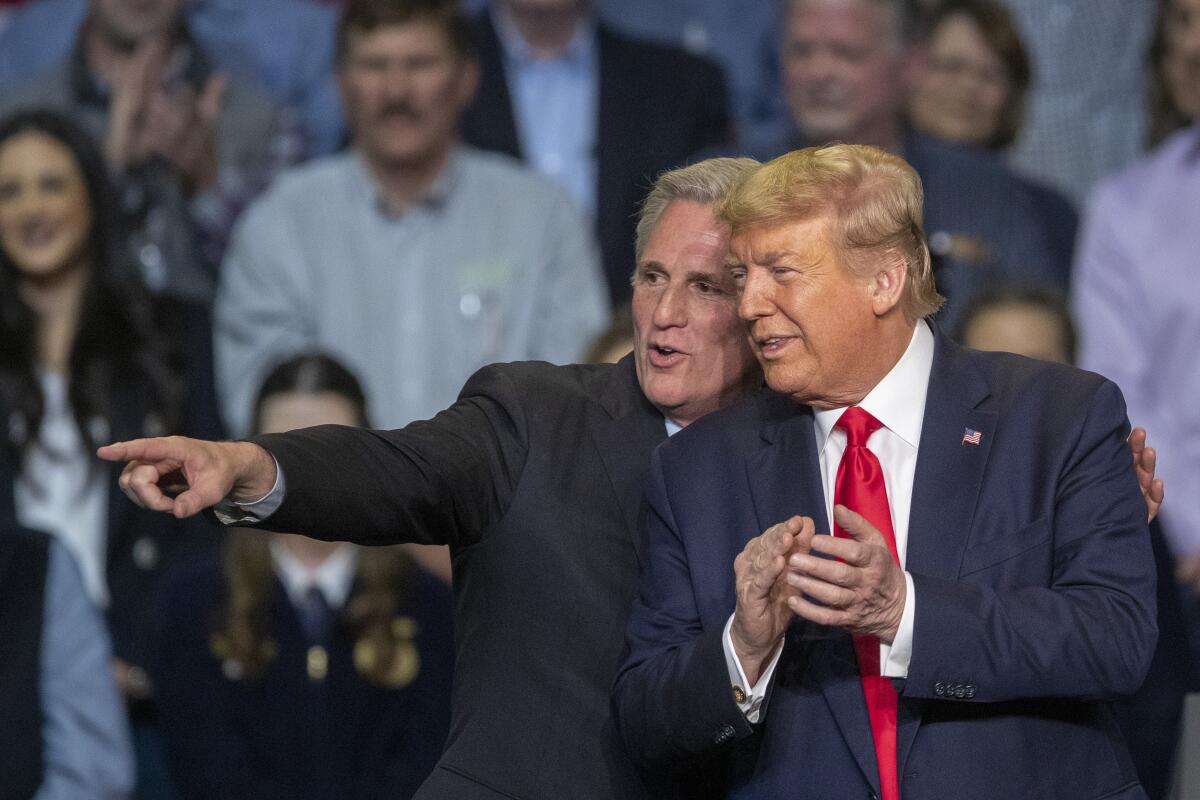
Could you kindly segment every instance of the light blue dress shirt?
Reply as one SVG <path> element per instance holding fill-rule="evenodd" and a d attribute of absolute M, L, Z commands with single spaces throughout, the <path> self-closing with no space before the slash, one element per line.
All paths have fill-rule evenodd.
<path fill-rule="evenodd" d="M 521 37 L 509 15 L 501 5 L 494 12 L 497 33 L 504 53 L 505 69 L 522 154 L 529 165 L 566 188 L 581 208 L 594 214 L 597 201 L 597 163 L 596 144 L 598 125 L 599 65 L 594 25 L 588 20 L 581 25 L 564 51 L 554 56 L 536 54 Z"/>

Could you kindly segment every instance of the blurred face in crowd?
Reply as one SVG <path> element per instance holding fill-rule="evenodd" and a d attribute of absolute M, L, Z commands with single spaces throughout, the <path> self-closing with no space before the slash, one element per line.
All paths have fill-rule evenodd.
<path fill-rule="evenodd" d="M 995 135 L 1011 91 L 1008 72 L 999 55 L 989 46 L 976 22 L 965 14 L 954 14 L 946 17 L 930 34 L 927 62 L 914 81 L 910 112 L 915 126 L 945 139 L 983 146 L 989 145 Z"/>
<path fill-rule="evenodd" d="M 813 145 L 833 141 L 890 146 L 892 142 L 880 141 L 880 135 L 889 136 L 899 123 L 903 94 L 903 73 L 908 60 L 891 4 L 874 0 L 792 0 L 786 24 L 782 55 L 784 92 L 795 125 Z"/>
<path fill-rule="evenodd" d="M 828 408 L 857 403 L 878 381 L 876 349 L 879 318 L 896 308 L 900 291 L 893 286 L 890 295 L 880 295 L 876 277 L 866 277 L 849 269 L 829 234 L 833 220 L 826 214 L 811 219 L 753 226 L 738 231 L 732 240 L 731 277 L 741 290 L 739 313 L 750 325 L 751 342 L 769 384 L 774 390 L 789 394 L 800 402 Z M 898 280 L 903 285 L 903 269 Z"/>
<path fill-rule="evenodd" d="M 389 167 L 423 167 L 443 160 L 457 139 L 459 119 L 474 95 L 478 80 L 477 65 L 456 52 L 445 29 L 434 21 L 417 21 L 405 24 L 384 26 L 370 31 L 350 33 L 339 77 L 342 100 L 356 145 L 372 162 Z"/>
<path fill-rule="evenodd" d="M 100 32 L 119 46 L 130 47 L 147 38 L 171 34 L 182 15 L 186 0 L 91 0 L 92 20 Z"/>
<path fill-rule="evenodd" d="M 281 433 L 303 428 L 326 424 L 360 426 L 360 419 L 355 403 L 339 393 L 326 391 L 317 393 L 296 391 L 272 394 L 263 399 L 259 412 L 259 434 L 272 433 Z M 338 542 L 326 542 L 288 533 L 275 533 L 271 536 L 310 563 L 320 564 L 340 546 Z"/>
<path fill-rule="evenodd" d="M 36 131 L 17 134 L 0 145 L 0 248 L 26 280 L 46 280 L 86 265 L 92 216 L 85 180 L 81 170 L 70 150 L 51 136 Z"/>
<path fill-rule="evenodd" d="M 1068 347 L 1060 321 L 1052 312 L 1043 307 L 1024 304 L 1013 303 L 994 306 L 980 312 L 968 323 L 963 336 L 963 344 L 977 350 L 1010 352 L 1034 358 L 1061 363 L 1069 363 Z"/>
<path fill-rule="evenodd" d="M 1165 50 L 1162 63 L 1162 71 L 1172 100 L 1182 113 L 1194 120 L 1200 118 L 1200 0 L 1171 0 L 1168 5 L 1164 21 Z"/>
<path fill-rule="evenodd" d="M 635 271 L 633 300 L 635 364 L 640 385 L 647 398 L 667 416 L 682 425 L 727 405 L 759 384 L 759 373 L 746 340 L 745 330 L 737 316 L 735 290 L 723 267 L 729 244 L 729 225 L 717 221 L 709 204 L 676 199 L 668 205 L 650 235 Z"/>

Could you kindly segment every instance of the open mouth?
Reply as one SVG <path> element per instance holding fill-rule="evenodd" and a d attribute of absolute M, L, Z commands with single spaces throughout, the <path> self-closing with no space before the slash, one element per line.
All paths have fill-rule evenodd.
<path fill-rule="evenodd" d="M 755 339 L 761 353 L 765 356 L 770 356 L 778 353 L 793 341 L 794 337 L 776 336 L 772 336 Z"/>
<path fill-rule="evenodd" d="M 23 224 L 20 230 L 20 240 L 23 245 L 30 248 L 36 248 L 45 246 L 51 243 L 56 239 L 58 231 L 57 226 L 45 221 L 40 220 Z"/>
<path fill-rule="evenodd" d="M 648 349 L 649 360 L 652 365 L 656 367 L 669 367 L 681 361 L 686 355 L 682 352 L 670 347 L 659 345 L 650 345 Z"/>

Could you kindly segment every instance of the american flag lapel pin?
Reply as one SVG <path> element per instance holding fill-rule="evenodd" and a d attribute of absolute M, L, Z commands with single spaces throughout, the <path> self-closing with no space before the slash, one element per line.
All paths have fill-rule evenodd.
<path fill-rule="evenodd" d="M 963 445 L 969 444 L 977 446 L 980 445 L 981 439 L 981 432 L 970 428 L 965 428 L 961 443 Z"/>

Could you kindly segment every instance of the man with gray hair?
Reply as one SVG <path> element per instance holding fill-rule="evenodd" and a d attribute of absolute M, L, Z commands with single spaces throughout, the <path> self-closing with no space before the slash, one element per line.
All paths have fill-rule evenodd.
<path fill-rule="evenodd" d="M 747 159 L 716 159 L 663 174 L 649 196 L 638 228 L 637 265 L 633 280 L 634 352 L 617 364 L 560 366 L 524 362 L 486 367 L 469 380 L 456 403 L 432 419 L 393 432 L 323 427 L 229 444 L 175 438 L 144 440 L 102 448 L 103 458 L 132 460 L 121 481 L 134 502 L 183 517 L 223 502 L 222 520 L 372 544 L 406 541 L 450 545 L 454 568 L 456 659 L 451 733 L 439 765 L 418 794 L 419 799 L 579 798 L 624 800 L 650 797 L 616 738 L 610 717 L 610 689 L 622 652 L 622 638 L 644 552 L 635 532 L 649 452 L 672 432 L 760 387 L 761 378 L 735 311 L 735 290 L 724 271 L 729 229 L 713 212 L 738 177 L 757 163 Z M 188 489 L 172 499 L 163 493 L 183 472 Z"/>

